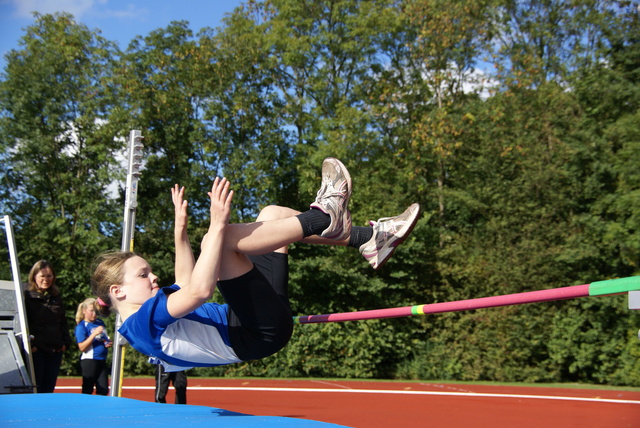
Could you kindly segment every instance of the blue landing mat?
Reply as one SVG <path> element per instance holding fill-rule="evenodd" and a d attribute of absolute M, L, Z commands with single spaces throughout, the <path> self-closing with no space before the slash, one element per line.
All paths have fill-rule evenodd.
<path fill-rule="evenodd" d="M 333 428 L 341 426 L 315 421 L 283 417 L 247 415 L 210 407 L 201 406 L 166 404 L 146 402 L 127 398 L 64 393 L 50 394 L 0 394 L 0 428 L 30 428 L 40 426 L 48 428 L 66 427 L 119 426 L 154 427 L 187 428 L 276 427 Z"/>

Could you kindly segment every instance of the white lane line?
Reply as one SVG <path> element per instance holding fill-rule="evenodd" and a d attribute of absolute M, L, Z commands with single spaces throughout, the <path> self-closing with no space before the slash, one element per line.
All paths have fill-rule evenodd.
<path fill-rule="evenodd" d="M 188 390 L 215 391 L 250 391 L 273 392 L 318 393 L 350 393 L 373 394 L 427 395 L 434 396 L 449 396 L 468 397 L 491 398 L 526 399 L 591 402 L 623 404 L 633 404 L 640 405 L 640 401 L 636 400 L 609 399 L 599 398 L 560 396 L 530 395 L 518 394 L 484 393 L 462 392 L 417 391 L 397 390 L 352 389 L 309 388 L 289 388 L 267 387 L 209 387 L 189 386 Z M 124 386 L 123 389 L 136 390 L 154 390 L 155 386 Z M 56 389 L 80 390 L 80 387 L 70 386 L 56 386 Z"/>

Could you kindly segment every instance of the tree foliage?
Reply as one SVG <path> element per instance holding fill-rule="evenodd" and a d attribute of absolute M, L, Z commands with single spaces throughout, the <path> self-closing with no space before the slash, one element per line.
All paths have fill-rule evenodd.
<path fill-rule="evenodd" d="M 552 288 L 638 274 L 640 251 L 640 189 L 637 168 L 640 154 L 639 17 L 637 1 L 485 0 L 471 3 L 434 0 L 249 0 L 226 18 L 223 27 L 193 30 L 183 20 L 134 39 L 124 51 L 66 15 L 39 15 L 10 54 L 0 84 L 1 207 L 13 218 L 23 267 L 40 258 L 50 258 L 59 271 L 59 282 L 70 310 L 86 296 L 90 263 L 96 254 L 119 246 L 124 154 L 129 129 L 143 130 L 145 153 L 136 222 L 135 249 L 148 258 L 164 285 L 172 282 L 172 208 L 168 190 L 175 182 L 186 186 L 192 214 L 190 230 L 195 252 L 208 223 L 205 195 L 215 175 L 228 176 L 236 191 L 233 221 L 251 221 L 265 204 L 279 204 L 302 210 L 315 198 L 322 158 L 332 155 L 345 161 L 355 185 L 351 206 L 355 225 L 397 214 L 412 202 L 420 202 L 424 212 L 415 230 L 383 269 L 374 273 L 354 249 L 292 245 L 290 293 L 294 314 L 316 314 L 403 306 Z M 638 314 L 626 310 L 624 297 L 618 296 L 479 310 L 419 318 L 298 326 L 288 347 L 266 360 L 198 371 L 199 375 L 316 376 L 599 383 L 638 386 Z M 130 351 L 124 368 L 128 374 L 152 373 L 144 357 Z M 68 352 L 65 372 L 75 373 L 74 352 Z M 8 264 L 0 262 L 0 272 L 10 276 Z"/>
<path fill-rule="evenodd" d="M 46 15 L 37 17 L 37 24 L 28 29 L 21 42 L 22 49 L 10 52 L 7 57 L 8 63 L 0 88 L 1 93 L 3 153 L 5 165 L 2 178 L 2 207 L 6 214 L 11 214 L 19 241 L 20 259 L 26 271 L 39 258 L 47 258 L 60 269 L 59 281 L 76 285 L 68 291 L 75 298 L 87 293 L 85 266 L 97 251 L 110 241 L 119 228 L 117 201 L 104 197 L 113 181 L 119 177 L 113 156 L 121 147 L 114 137 L 119 133 L 117 119 L 119 114 L 111 79 L 118 52 L 113 45 L 66 15 L 55 17 Z"/>

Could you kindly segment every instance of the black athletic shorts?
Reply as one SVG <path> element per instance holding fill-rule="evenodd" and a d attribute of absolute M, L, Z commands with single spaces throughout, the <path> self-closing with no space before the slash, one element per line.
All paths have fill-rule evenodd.
<path fill-rule="evenodd" d="M 218 287 L 226 302 L 229 306 L 229 332 L 231 344 L 238 357 L 244 361 L 264 358 L 277 352 L 287 344 L 291 337 L 293 329 L 293 320 L 288 297 L 288 255 L 281 253 L 270 253 L 264 255 L 248 257 L 254 264 L 254 268 L 248 273 L 237 278 L 218 282 Z"/>

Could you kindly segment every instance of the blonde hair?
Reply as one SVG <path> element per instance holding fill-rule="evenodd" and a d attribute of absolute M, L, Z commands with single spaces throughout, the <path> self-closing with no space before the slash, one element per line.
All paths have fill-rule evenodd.
<path fill-rule="evenodd" d="M 51 269 L 54 277 L 51 285 L 48 290 L 55 296 L 60 295 L 59 289 L 55 283 L 56 276 L 55 271 L 53 267 L 49 261 L 45 260 L 38 260 L 32 267 L 29 274 L 28 279 L 29 284 L 28 291 L 40 291 L 37 285 L 35 278 L 38 273 L 42 270 L 47 268 Z"/>
<path fill-rule="evenodd" d="M 128 251 L 118 251 L 104 254 L 95 259 L 93 274 L 91 278 L 91 288 L 93 293 L 98 299 L 97 311 L 101 315 L 108 315 L 113 305 L 110 298 L 110 289 L 112 285 L 122 284 L 124 277 L 124 263 L 131 258 L 138 256 L 138 254 Z"/>
<path fill-rule="evenodd" d="M 75 319 L 75 320 L 78 325 L 83 319 L 84 321 L 84 310 L 88 308 L 89 306 L 93 306 L 95 311 L 99 312 L 97 307 L 96 306 L 96 299 L 94 298 L 87 298 L 81 303 L 79 305 L 76 312 Z"/>

